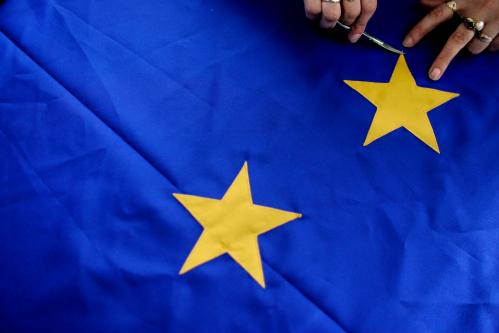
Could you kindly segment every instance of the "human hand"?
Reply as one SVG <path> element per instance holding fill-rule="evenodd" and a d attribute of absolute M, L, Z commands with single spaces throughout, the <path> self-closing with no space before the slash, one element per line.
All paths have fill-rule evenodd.
<path fill-rule="evenodd" d="M 353 43 L 357 42 L 366 27 L 368 22 L 376 10 L 377 0 L 304 0 L 306 16 L 310 19 L 316 19 L 321 17 L 320 25 L 324 28 L 331 28 L 335 26 L 338 20 L 352 28 L 348 36 L 350 41 Z"/>
<path fill-rule="evenodd" d="M 415 45 L 427 34 L 434 29 L 440 24 L 451 19 L 456 13 L 464 20 L 451 35 L 443 48 L 430 67 L 429 74 L 430 79 L 435 80 L 440 79 L 454 57 L 465 47 L 473 54 L 478 54 L 486 49 L 495 50 L 499 50 L 499 38 L 497 37 L 499 32 L 499 0 L 460 0 L 445 2 L 438 0 L 423 0 L 422 3 L 432 9 L 425 17 L 413 27 L 404 40 L 403 45 L 406 47 L 411 47 Z M 479 24 L 474 26 L 471 21 L 465 23 L 466 18 L 469 18 L 476 23 L 480 21 L 484 22 L 483 30 L 479 31 Z M 455 4 L 455 8 L 451 7 Z"/>

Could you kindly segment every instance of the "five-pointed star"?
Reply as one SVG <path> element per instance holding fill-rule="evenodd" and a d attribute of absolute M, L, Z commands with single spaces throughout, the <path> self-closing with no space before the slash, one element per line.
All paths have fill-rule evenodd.
<path fill-rule="evenodd" d="M 437 152 L 440 153 L 435 135 L 427 114 L 428 112 L 446 102 L 460 95 L 459 94 L 427 88 L 418 87 L 408 67 L 403 54 L 399 58 L 389 83 L 385 83 L 344 80 L 344 82 L 362 95 L 378 108 L 372 122 L 363 146 L 365 146 L 385 135 L 401 127 L 405 128 Z"/>
<path fill-rule="evenodd" d="M 265 284 L 257 236 L 298 218 L 302 215 L 294 213 L 253 204 L 250 187 L 247 163 L 245 163 L 237 176 L 221 200 L 182 194 L 172 194 L 181 203 L 204 228 L 203 232 L 180 270 L 180 275 L 202 264 L 227 253 L 238 263 L 265 289 Z"/>

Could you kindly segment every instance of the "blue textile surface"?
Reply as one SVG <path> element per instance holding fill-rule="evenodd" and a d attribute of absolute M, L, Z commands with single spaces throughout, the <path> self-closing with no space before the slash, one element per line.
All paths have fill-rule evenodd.
<path fill-rule="evenodd" d="M 405 55 L 418 85 L 462 94 L 457 98 L 428 113 L 442 153 L 437 154 L 402 128 L 363 148 L 362 144 L 376 108 L 343 83 L 344 79 L 387 82 L 398 57 L 363 41 L 358 46 L 322 32 L 304 18 L 301 1 L 66 0 L 6 0 L 0 9 L 0 333 L 39 332 L 357 332 L 361 333 L 446 332 L 499 332 L 499 106 L 498 54 L 460 55 L 438 83 L 427 79 L 427 69 L 445 41 L 445 26 Z M 229 256 L 220 257 L 181 276 L 177 273 L 203 229 L 172 196 L 173 192 L 220 198 L 246 160 L 248 164 L 254 203 L 302 213 L 304 217 L 258 237 L 267 286 L 264 290 Z M 406 33 L 424 14 L 415 1 L 381 0 L 367 31 L 398 47 Z"/>

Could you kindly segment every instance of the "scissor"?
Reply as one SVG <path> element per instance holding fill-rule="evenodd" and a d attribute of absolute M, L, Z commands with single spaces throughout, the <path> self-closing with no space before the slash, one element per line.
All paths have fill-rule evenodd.
<path fill-rule="evenodd" d="M 391 52 L 398 54 L 404 54 L 404 52 L 397 49 L 377 38 L 365 32 L 361 34 L 366 37 L 370 41 L 383 48 Z M 343 29 L 347 31 L 351 30 L 351 27 L 348 26 L 338 21 L 336 25 Z"/>

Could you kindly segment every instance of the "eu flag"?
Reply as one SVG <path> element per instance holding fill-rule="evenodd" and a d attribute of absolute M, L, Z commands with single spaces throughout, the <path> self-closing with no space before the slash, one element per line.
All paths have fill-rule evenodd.
<path fill-rule="evenodd" d="M 497 54 L 459 55 L 438 83 L 427 79 L 428 67 L 445 41 L 448 25 L 400 58 L 366 42 L 350 45 L 340 33 L 323 33 L 304 18 L 302 1 L 152 0 L 6 0 L 0 7 L 0 333 L 158 332 L 303 332 L 410 333 L 499 332 L 499 87 Z M 396 46 L 424 13 L 415 1 L 381 0 L 367 30 Z"/>

